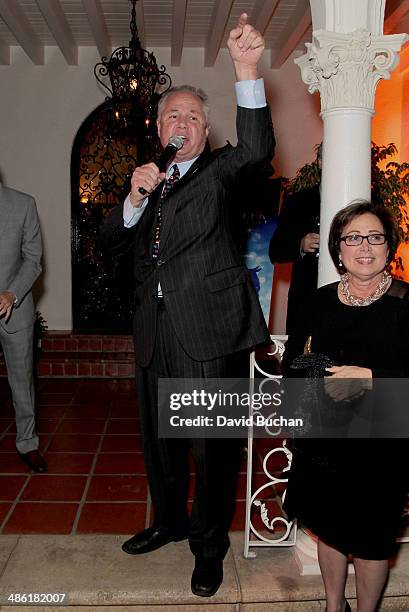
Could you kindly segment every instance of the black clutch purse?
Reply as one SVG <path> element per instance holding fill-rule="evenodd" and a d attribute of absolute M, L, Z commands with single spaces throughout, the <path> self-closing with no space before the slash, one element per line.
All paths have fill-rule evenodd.
<path fill-rule="evenodd" d="M 296 397 L 292 396 L 292 403 L 295 408 L 296 416 L 302 416 L 304 423 L 304 430 L 296 437 L 288 441 L 287 445 L 294 454 L 304 461 L 309 461 L 316 467 L 327 465 L 329 450 L 328 446 L 334 448 L 338 446 L 337 441 L 325 439 L 330 431 L 344 424 L 345 416 L 342 411 L 334 407 L 334 403 L 325 394 L 323 377 L 332 375 L 325 369 L 336 364 L 333 359 L 322 353 L 313 353 L 311 349 L 312 337 L 308 336 L 303 353 L 292 360 L 290 366 L 297 378 L 305 380 L 297 385 Z M 320 438 L 319 442 L 313 438 Z"/>
<path fill-rule="evenodd" d="M 322 378 L 331 374 L 326 372 L 326 368 L 336 365 L 332 359 L 323 353 L 315 353 L 311 352 L 311 347 L 312 337 L 309 336 L 305 344 L 303 353 L 295 358 L 290 365 L 290 368 L 300 371 L 297 373 L 300 378 Z"/>

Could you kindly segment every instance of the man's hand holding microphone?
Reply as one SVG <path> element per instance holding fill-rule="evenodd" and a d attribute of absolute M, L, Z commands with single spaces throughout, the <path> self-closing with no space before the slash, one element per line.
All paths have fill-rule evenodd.
<path fill-rule="evenodd" d="M 176 154 L 183 146 L 184 136 L 172 136 L 156 162 L 151 162 L 138 167 L 134 171 L 131 180 L 130 202 L 134 208 L 140 208 L 147 196 L 154 191 L 159 184 L 166 178 L 166 169 L 169 162 L 174 158 Z"/>
<path fill-rule="evenodd" d="M 156 164 L 152 162 L 138 167 L 134 170 L 131 180 L 130 202 L 134 208 L 140 208 L 140 207 L 146 198 L 157 186 L 165 177 L 165 172 L 161 172 Z"/>

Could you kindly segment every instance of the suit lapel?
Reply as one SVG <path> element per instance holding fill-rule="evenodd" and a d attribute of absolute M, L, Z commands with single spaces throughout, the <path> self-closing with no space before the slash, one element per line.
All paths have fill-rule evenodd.
<path fill-rule="evenodd" d="M 172 189 L 163 200 L 163 222 L 161 232 L 161 240 L 160 249 L 162 250 L 173 226 L 173 221 L 178 203 L 177 195 L 179 190 L 185 186 L 189 181 L 206 167 L 215 156 L 206 151 L 204 151 L 192 165 L 183 177 L 176 183 Z"/>
<path fill-rule="evenodd" d="M 178 180 L 169 192 L 163 199 L 164 202 L 173 197 L 179 190 L 182 187 L 200 170 L 204 160 L 203 161 L 204 154 L 201 154 L 198 158 L 184 175 L 183 177 Z"/>

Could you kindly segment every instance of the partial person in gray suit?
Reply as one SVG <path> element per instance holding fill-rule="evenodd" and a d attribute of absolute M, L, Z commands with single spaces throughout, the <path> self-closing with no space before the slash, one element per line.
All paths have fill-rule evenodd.
<path fill-rule="evenodd" d="M 206 145 L 210 126 L 207 99 L 202 90 L 188 86 L 170 89 L 160 100 L 157 125 L 161 143 L 165 147 L 173 136 L 184 142 L 164 173 L 153 163 L 143 164 L 133 172 L 131 192 L 124 204 L 113 210 L 101 229 L 102 240 L 113 252 L 123 246 L 132 247 L 135 284 L 134 340 L 138 373 L 138 392 L 145 461 L 154 513 L 153 525 L 125 542 L 122 549 L 129 554 L 148 553 L 169 543 L 187 538 L 196 560 L 191 582 L 192 593 L 206 598 L 215 594 L 223 580 L 223 559 L 229 547 L 228 531 L 234 514 L 235 487 L 241 461 L 242 443 L 236 439 L 168 439 L 159 437 L 157 403 L 159 378 L 191 378 L 248 377 L 250 348 L 269 340 L 268 330 L 248 272 L 234 241 L 230 216 L 231 191 L 240 176 L 270 159 L 274 150 L 273 128 L 265 97 L 263 80 L 258 78 L 257 66 L 264 48 L 264 38 L 247 21 L 247 14 L 242 14 L 236 28 L 229 33 L 228 46 L 236 73 L 237 115 L 237 146 L 228 145 L 212 152 Z M 188 513 L 189 450 L 195 462 L 196 484 L 192 511 Z"/>
<path fill-rule="evenodd" d="M 28 195 L 6 187 L 0 184 L 0 342 L 2 346 L 13 400 L 17 433 L 16 445 L 20 458 L 35 472 L 46 472 L 47 464 L 39 452 L 39 441 L 35 425 L 35 403 L 33 373 L 33 340 L 35 311 L 31 289 L 41 270 L 42 245 L 39 220 L 34 199 Z"/>

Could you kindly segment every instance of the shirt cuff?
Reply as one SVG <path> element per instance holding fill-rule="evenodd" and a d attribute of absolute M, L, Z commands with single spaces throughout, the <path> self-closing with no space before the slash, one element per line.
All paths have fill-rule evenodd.
<path fill-rule="evenodd" d="M 148 197 L 144 199 L 140 207 L 138 208 L 133 207 L 130 201 L 130 196 L 128 195 L 124 202 L 123 211 L 123 219 L 125 228 L 130 228 L 134 226 L 138 222 L 144 211 L 148 201 Z"/>
<path fill-rule="evenodd" d="M 235 83 L 237 102 L 238 106 L 251 109 L 264 107 L 267 105 L 266 100 L 264 84 L 264 80 L 262 78 L 255 80 L 251 80 L 239 81 Z"/>

